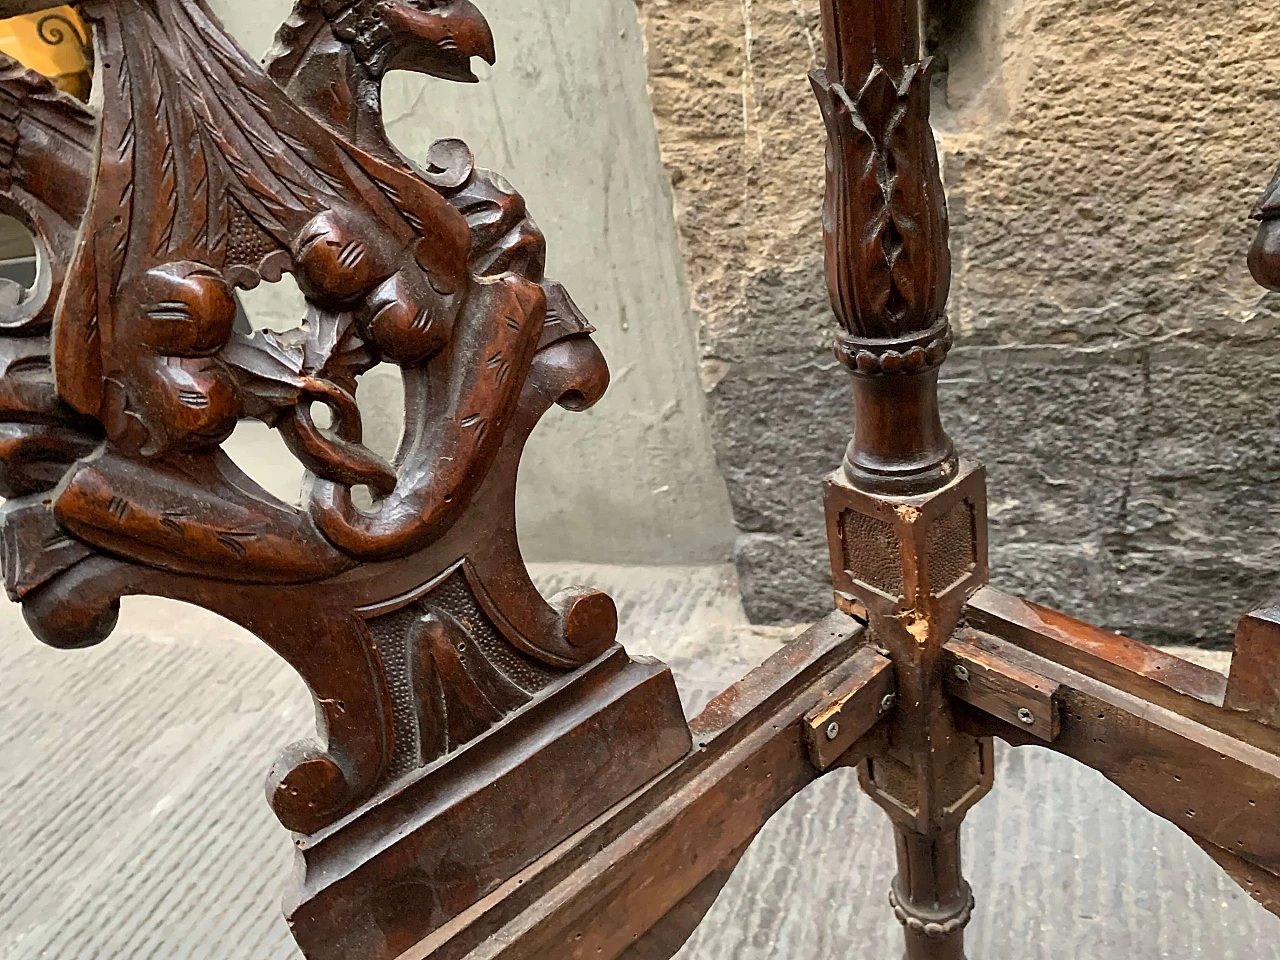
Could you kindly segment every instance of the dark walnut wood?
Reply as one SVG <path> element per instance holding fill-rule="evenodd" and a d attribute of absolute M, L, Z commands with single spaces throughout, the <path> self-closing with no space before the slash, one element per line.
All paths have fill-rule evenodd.
<path fill-rule="evenodd" d="M 1254 278 L 1261 285 L 1273 290 L 1280 290 L 1280 169 L 1276 174 L 1250 215 L 1259 222 L 1259 227 L 1248 256 L 1248 264 Z"/>
<path fill-rule="evenodd" d="M 293 932 L 315 955 L 352 941 L 369 956 L 390 956 L 456 914 L 685 754 L 691 741 L 669 671 L 621 652 L 612 600 L 585 586 L 543 600 L 525 572 L 515 537 L 514 486 L 525 439 L 552 404 L 585 410 L 605 393 L 609 371 L 568 291 L 544 275 L 545 243 L 516 191 L 477 165 L 463 142 L 439 141 L 419 164 L 397 153 L 383 130 L 378 90 L 386 70 L 412 69 L 446 81 L 473 81 L 472 58 L 495 59 L 490 26 L 471 2 L 299 2 L 265 67 L 244 52 L 199 0 L 99 0 L 80 7 L 96 34 L 101 111 L 93 111 L 8 60 L 0 71 L 0 206 L 30 225 L 42 257 L 36 289 L 0 289 L 0 485 L 6 586 L 38 636 L 57 647 L 87 647 L 110 635 L 122 596 L 147 593 L 197 603 L 250 629 L 300 672 L 317 701 L 318 739 L 289 747 L 269 774 L 268 797 L 283 825 L 298 833 L 303 869 L 288 902 Z M 241 472 L 219 447 L 246 416 L 274 426 L 309 474 L 303 508 L 276 500 Z M 405 436 L 389 462 L 362 444 L 359 377 L 383 362 L 401 367 L 405 389 Z M 289 272 L 305 294 L 308 313 L 287 333 L 237 331 L 235 292 Z M 522 818 L 543 798 L 536 830 Z M 372 494 L 372 509 L 357 506 L 357 486 Z"/>
<path fill-rule="evenodd" d="M 1255 899 L 1272 912 L 1280 915 L 1280 841 L 1274 828 L 1280 813 L 1280 732 L 1229 702 L 1228 690 L 1239 685 L 1238 669 L 1251 673 L 1259 666 L 1248 659 L 1233 664 L 1230 679 L 1101 629 L 986 588 L 972 597 L 966 616 L 976 631 L 968 636 L 1009 673 L 1032 674 L 1054 683 L 1061 728 L 1046 745 L 1033 732 L 1007 720 L 1007 708 L 963 714 L 963 725 L 1016 744 L 1044 745 L 1098 770 L 1142 804 L 1186 832 Z M 1262 669 L 1271 677 L 1278 673 L 1274 659 Z"/>
<path fill-rule="evenodd" d="M 953 339 L 944 313 L 950 278 L 946 208 L 929 116 L 929 63 L 920 58 L 919 6 L 912 0 L 822 0 L 826 66 L 810 76 L 828 130 L 824 227 L 827 281 L 833 309 L 845 332 L 836 342 L 836 357 L 853 372 L 855 433 L 842 467 L 826 481 L 827 528 L 837 603 L 848 610 L 854 602 L 867 608 L 872 635 L 895 664 L 897 696 L 883 749 L 873 751 L 858 768 L 862 788 L 889 814 L 897 835 L 898 873 L 889 890 L 894 913 L 904 927 L 908 959 L 961 960 L 964 929 L 974 909 L 974 897 L 960 870 L 959 831 L 964 813 L 992 787 L 992 743 L 957 728 L 944 682 L 944 646 L 956 628 L 966 600 L 987 578 L 985 482 L 981 466 L 960 463 L 940 421 L 936 378 Z"/>
<path fill-rule="evenodd" d="M 912 0 L 822 0 L 826 67 L 810 74 L 828 132 L 823 223 L 827 282 L 833 308 L 846 333 L 836 340 L 836 357 L 853 371 L 857 431 L 844 459 L 847 476 L 864 489 L 896 494 L 926 491 L 956 473 L 956 453 L 939 420 L 936 396 L 937 371 L 952 343 L 944 311 L 950 284 L 947 214 L 929 116 L 930 62 L 919 60 L 919 6 Z"/>
<path fill-rule="evenodd" d="M 300 0 L 263 66 L 248 57 L 198 0 L 94 0 L 82 8 L 96 33 L 100 114 L 10 62 L 0 63 L 0 208 L 25 220 L 37 238 L 42 264 L 35 289 L 0 288 L 0 529 L 6 587 L 42 640 L 71 649 L 106 639 L 123 595 L 150 593 L 199 604 L 252 630 L 299 671 L 317 699 L 318 739 L 287 748 L 268 778 L 268 800 L 295 837 L 301 866 L 284 900 L 290 926 L 309 960 L 663 960 L 680 949 L 768 817 L 824 772 L 849 766 L 892 821 L 899 857 L 888 900 L 904 931 L 907 960 L 963 960 L 963 931 L 978 903 L 961 872 L 962 817 L 993 785 L 992 739 L 1054 750 L 1097 769 L 1154 813 L 1178 825 L 1269 911 L 1280 912 L 1280 615 L 1264 609 L 1242 619 L 1229 679 L 1104 630 L 988 589 L 984 469 L 958 459 L 938 414 L 937 375 L 949 349 L 947 227 L 915 0 L 822 0 L 827 65 L 811 77 L 827 127 L 826 265 L 840 359 L 854 379 L 855 438 L 824 490 L 836 610 L 685 723 L 668 669 L 621 650 L 612 600 L 584 586 L 544 600 L 532 586 L 515 538 L 514 484 L 525 439 L 552 404 L 583 410 L 605 393 L 609 372 L 568 292 L 544 276 L 545 244 L 515 189 L 475 164 L 465 143 L 440 140 L 418 164 L 391 145 L 380 119 L 381 80 L 394 68 L 470 83 L 472 58 L 496 58 L 489 24 L 468 0 Z M 245 416 L 275 427 L 309 475 L 304 508 L 277 501 L 240 472 L 219 446 Z M 406 432 L 391 462 L 362 444 L 359 378 L 380 362 L 403 371 Z M 293 273 L 308 302 L 298 328 L 285 334 L 236 330 L 234 291 Z M 1274 182 L 1254 213 L 1262 221 L 1249 263 L 1260 283 L 1280 288 L 1280 188 Z M 49 0 L 0 0 L 0 15 L 42 9 Z"/>

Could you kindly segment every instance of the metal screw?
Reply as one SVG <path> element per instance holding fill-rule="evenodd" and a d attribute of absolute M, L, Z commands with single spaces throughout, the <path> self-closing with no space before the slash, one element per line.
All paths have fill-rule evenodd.
<path fill-rule="evenodd" d="M 880 713 L 884 713 L 890 710 L 893 706 L 896 700 L 896 693 L 887 693 L 882 699 L 880 703 Z"/>
<path fill-rule="evenodd" d="M 1023 724 L 1032 725 L 1035 723 L 1035 718 L 1032 712 L 1024 707 L 1018 710 L 1018 718 Z"/>
<path fill-rule="evenodd" d="M 833 740 L 839 735 L 839 724 L 835 721 L 831 721 L 826 728 L 826 736 L 828 740 Z"/>
<path fill-rule="evenodd" d="M 955 664 L 953 671 L 954 675 L 960 682 L 968 682 L 969 678 L 969 670 L 962 664 Z"/>

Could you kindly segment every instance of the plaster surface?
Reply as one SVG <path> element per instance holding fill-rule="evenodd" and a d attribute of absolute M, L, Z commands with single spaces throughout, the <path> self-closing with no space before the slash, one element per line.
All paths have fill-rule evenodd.
<path fill-rule="evenodd" d="M 695 322 L 690 311 L 666 175 L 661 166 L 646 87 L 642 39 L 631 0 L 540 0 L 531 4 L 482 5 L 496 35 L 497 66 L 475 62 L 480 84 L 457 84 L 402 72 L 388 76 L 383 107 L 393 141 L 410 157 L 423 158 L 434 139 L 460 136 L 472 147 L 479 165 L 499 171 L 521 191 L 548 240 L 548 274 L 563 282 L 598 330 L 596 338 L 609 362 L 614 380 L 604 400 L 585 414 L 552 409 L 534 434 L 522 463 L 518 507 L 522 547 L 530 558 L 660 563 L 721 561 L 729 557 L 733 535 L 724 482 L 716 471 L 703 397 L 697 383 Z M 272 490 L 295 496 L 301 475 L 272 435 L 246 423 L 235 438 L 232 455 Z M 384 453 L 394 449 L 402 421 L 398 374 L 382 367 L 363 378 L 360 397 L 370 444 Z M 211 6 L 250 52 L 265 52 L 291 5 L 287 0 L 211 0 Z M 302 319 L 302 299 L 288 277 L 280 284 L 263 286 L 242 298 L 255 325 L 288 328 Z"/>

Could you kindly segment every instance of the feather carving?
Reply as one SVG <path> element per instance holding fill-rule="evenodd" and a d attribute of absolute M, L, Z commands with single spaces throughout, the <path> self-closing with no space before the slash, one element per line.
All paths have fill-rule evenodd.
<path fill-rule="evenodd" d="M 221 27 L 200 0 L 98 0 L 83 9 L 99 31 L 104 92 L 99 172 L 55 324 L 55 372 L 60 393 L 79 411 L 97 416 L 103 404 L 103 380 L 113 374 L 114 305 L 129 282 L 155 267 L 181 260 L 202 264 L 217 272 L 227 270 L 232 204 L 238 204 L 287 257 L 296 236 L 317 213 L 350 202 L 360 203 L 394 242 L 415 250 L 422 265 L 445 286 L 462 284 L 470 232 L 463 218 L 427 185 L 344 144 L 297 105 Z M 132 209 L 149 211 L 133 230 Z"/>

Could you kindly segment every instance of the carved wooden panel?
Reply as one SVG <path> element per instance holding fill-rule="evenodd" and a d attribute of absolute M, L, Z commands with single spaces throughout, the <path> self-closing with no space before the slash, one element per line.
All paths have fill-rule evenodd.
<path fill-rule="evenodd" d="M 288 747 L 268 778 L 268 796 L 283 825 L 313 838 L 303 848 L 376 860 L 378 843 L 352 839 L 351 824 L 405 800 L 406 785 L 499 752 L 515 776 L 540 770 L 537 738 L 503 739 L 506 726 L 539 731 L 537 704 L 553 699 L 557 711 L 647 710 L 654 729 L 618 737 L 634 746 L 585 758 L 565 789 L 598 779 L 602 788 L 562 823 L 504 848 L 504 868 L 531 858 L 683 753 L 689 740 L 669 672 L 618 658 L 615 609 L 609 597 L 583 586 L 544 601 L 525 572 L 515 537 L 514 485 L 524 441 L 553 403 L 581 411 L 601 398 L 610 378 L 587 321 L 562 286 L 544 276 L 545 242 L 514 187 L 477 165 L 464 142 L 443 139 L 415 162 L 387 139 L 380 111 L 381 80 L 389 69 L 413 70 L 444 81 L 473 82 L 472 58 L 496 59 L 490 25 L 469 0 L 299 0 L 263 66 L 236 44 L 201 0 L 92 0 L 80 8 L 96 35 L 100 110 L 85 106 L 10 60 L 0 66 L 0 208 L 25 220 L 36 238 L 42 267 L 34 290 L 0 289 L 0 527 L 6 588 L 42 640 L 67 649 L 101 642 L 113 631 L 121 597 L 144 592 L 200 604 L 252 630 L 299 671 L 317 700 L 318 739 Z M 309 477 L 301 506 L 277 500 L 242 472 L 220 447 L 244 417 L 276 428 Z M 364 445 L 359 378 L 380 363 L 399 366 L 405 387 L 404 435 L 388 462 Z M 308 307 L 293 331 L 236 330 L 236 292 L 288 274 L 296 279 Z M 360 507 L 356 487 L 368 490 L 373 507 Z"/>

